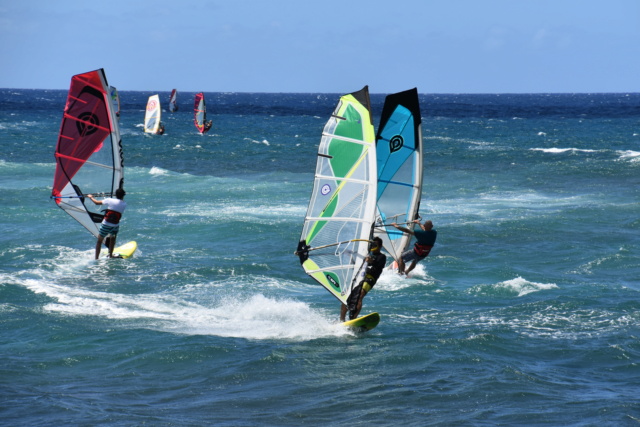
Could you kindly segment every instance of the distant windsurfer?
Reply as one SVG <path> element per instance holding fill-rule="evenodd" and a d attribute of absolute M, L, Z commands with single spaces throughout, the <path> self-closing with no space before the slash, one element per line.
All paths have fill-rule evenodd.
<path fill-rule="evenodd" d="M 161 135 L 163 135 L 165 131 L 165 128 L 163 123 L 160 123 L 159 127 L 156 134 Z"/>
<path fill-rule="evenodd" d="M 353 289 L 347 302 L 348 305 L 342 304 L 341 308 L 340 319 L 343 323 L 345 321 L 346 313 L 348 310 L 350 319 L 354 319 L 358 317 L 362 307 L 362 302 L 367 293 L 373 288 L 384 268 L 386 263 L 386 256 L 381 252 L 382 246 L 382 239 L 379 237 L 374 237 L 370 247 L 370 253 L 365 259 L 367 266 L 365 270 L 365 275 L 362 281 Z"/>
<path fill-rule="evenodd" d="M 109 257 L 112 257 L 117 235 L 119 230 L 119 223 L 127 205 L 123 199 L 126 194 L 123 188 L 118 188 L 115 193 L 116 198 L 105 198 L 102 200 L 96 200 L 90 193 L 87 197 L 97 205 L 106 205 L 107 209 L 100 228 L 95 251 L 95 259 L 98 259 L 103 241 L 108 236 L 108 243 Z"/>
<path fill-rule="evenodd" d="M 212 120 L 209 120 L 204 123 L 203 133 L 205 133 L 209 131 L 211 129 L 212 125 Z"/>
<path fill-rule="evenodd" d="M 412 235 L 416 237 L 416 242 L 413 248 L 403 252 L 398 262 L 398 273 L 407 275 L 414 269 L 418 262 L 422 260 L 428 256 L 435 243 L 437 236 L 437 231 L 433 229 L 433 225 L 432 221 L 428 220 L 421 224 L 419 220 L 414 220 L 413 223 L 419 224 L 420 230 L 412 230 L 405 227 L 399 226 L 395 223 L 390 224 L 399 230 Z M 406 263 L 410 261 L 412 262 L 406 271 L 405 270 Z"/>

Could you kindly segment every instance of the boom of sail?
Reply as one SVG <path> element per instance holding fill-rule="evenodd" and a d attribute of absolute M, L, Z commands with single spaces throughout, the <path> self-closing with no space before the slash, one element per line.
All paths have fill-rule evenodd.
<path fill-rule="evenodd" d="M 159 97 L 157 94 L 149 97 L 148 100 L 145 113 L 144 129 L 145 133 L 151 133 L 155 134 L 159 131 L 161 123 L 161 107 Z"/>
<path fill-rule="evenodd" d="M 122 144 L 118 124 L 104 70 L 100 69 L 72 77 L 55 152 L 56 167 L 51 198 L 55 200 L 58 206 L 70 215 L 96 237 L 103 217 L 98 207 L 85 197 L 86 194 L 113 197 L 116 190 L 124 185 Z"/>
<path fill-rule="evenodd" d="M 331 117 L 324 127 L 319 147 L 313 190 L 298 247 L 296 252 L 306 273 L 318 282 L 343 303 L 347 301 L 352 289 L 356 286 L 367 255 L 375 214 L 376 191 L 377 183 L 375 137 L 371 114 L 368 86 L 361 90 L 341 97 Z"/>
<path fill-rule="evenodd" d="M 174 112 L 178 111 L 177 98 L 177 90 L 173 89 L 170 96 L 169 105 L 169 110 L 170 112 Z"/>
<path fill-rule="evenodd" d="M 417 88 L 386 96 L 376 140 L 377 163 L 378 179 L 376 220 L 374 234 L 382 239 L 384 248 L 396 261 L 407 248 L 412 236 L 404 233 L 389 224 L 394 222 L 412 230 L 415 224 L 411 221 L 418 218 L 422 187 L 422 146 L 421 119 Z"/>

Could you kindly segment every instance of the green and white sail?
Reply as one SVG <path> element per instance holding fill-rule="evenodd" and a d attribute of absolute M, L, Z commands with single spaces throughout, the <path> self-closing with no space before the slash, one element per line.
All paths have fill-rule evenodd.
<path fill-rule="evenodd" d="M 319 148 L 313 189 L 297 252 L 305 272 L 322 285 L 345 304 L 354 286 L 358 283 L 368 249 L 375 217 L 377 179 L 376 164 L 375 135 L 372 121 L 368 87 L 361 90 L 341 97 L 336 109 L 324 128 Z"/>
<path fill-rule="evenodd" d="M 378 177 L 376 222 L 374 234 L 382 239 L 384 250 L 397 260 L 407 248 L 412 236 L 401 231 L 390 225 L 394 222 L 410 229 L 415 225 L 412 221 L 418 218 L 423 179 L 421 119 L 417 88 L 386 96 L 376 140 L 377 164 Z"/>

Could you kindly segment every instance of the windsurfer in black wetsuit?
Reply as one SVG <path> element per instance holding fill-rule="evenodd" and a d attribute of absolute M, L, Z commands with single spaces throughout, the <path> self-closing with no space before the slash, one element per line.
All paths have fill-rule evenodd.
<path fill-rule="evenodd" d="M 395 223 L 390 224 L 399 230 L 415 236 L 417 240 L 413 248 L 404 252 L 398 262 L 398 273 L 407 275 L 414 269 L 418 262 L 427 257 L 435 243 L 437 236 L 437 231 L 433 229 L 432 221 L 428 220 L 421 224 L 419 220 L 414 220 L 413 222 L 418 224 L 420 228 L 419 230 L 412 230 L 405 227 L 399 226 Z M 409 267 L 405 272 L 405 266 L 408 261 L 412 261 Z"/>
<path fill-rule="evenodd" d="M 358 317 L 362 307 L 362 302 L 364 297 L 374 286 L 382 272 L 386 263 L 386 256 L 381 252 L 382 246 L 382 239 L 375 236 L 371 244 L 369 256 L 365 258 L 367 265 L 364 278 L 352 291 L 346 305 L 342 304 L 341 308 L 340 319 L 344 323 L 347 311 L 348 309 L 350 319 L 354 319 Z"/>

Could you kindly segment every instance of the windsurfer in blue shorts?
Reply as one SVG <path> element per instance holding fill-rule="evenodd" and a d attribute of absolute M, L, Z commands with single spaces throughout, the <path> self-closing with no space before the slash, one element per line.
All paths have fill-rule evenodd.
<path fill-rule="evenodd" d="M 97 205 L 106 205 L 107 207 L 106 212 L 99 230 L 99 236 L 97 240 L 95 252 L 95 259 L 99 258 L 101 246 L 105 238 L 108 236 L 109 257 L 112 257 L 113 251 L 115 244 L 117 234 L 119 230 L 119 223 L 127 204 L 123 199 L 126 194 L 123 188 L 118 188 L 115 193 L 116 198 L 104 198 L 102 201 L 96 200 L 90 193 L 87 197 Z"/>
<path fill-rule="evenodd" d="M 386 255 L 381 253 L 382 245 L 382 239 L 379 237 L 374 237 L 370 247 L 370 253 L 365 259 L 367 266 L 365 270 L 365 274 L 363 279 L 353 290 L 347 302 L 348 305 L 342 304 L 341 308 L 340 319 L 343 323 L 345 321 L 346 313 L 348 309 L 350 319 L 356 319 L 361 310 L 363 298 L 374 286 L 382 272 L 386 263 Z"/>
<path fill-rule="evenodd" d="M 412 230 L 405 227 L 399 226 L 395 223 L 390 224 L 399 230 L 412 235 L 416 237 L 416 242 L 413 248 L 402 253 L 402 255 L 398 261 L 398 273 L 407 275 L 414 269 L 418 262 L 427 257 L 435 243 L 437 236 L 437 231 L 433 229 L 432 221 L 428 220 L 421 224 L 419 220 L 412 221 L 420 226 L 420 230 Z M 406 263 L 410 261 L 412 262 L 406 271 L 405 270 Z"/>

